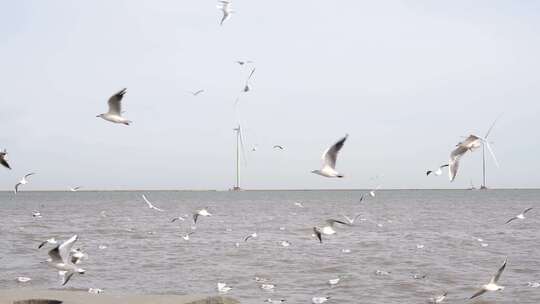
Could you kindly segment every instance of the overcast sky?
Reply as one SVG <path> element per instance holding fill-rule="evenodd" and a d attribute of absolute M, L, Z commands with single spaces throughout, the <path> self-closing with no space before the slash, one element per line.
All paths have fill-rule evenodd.
<path fill-rule="evenodd" d="M 24 173 L 37 172 L 25 190 L 64 189 L 77 184 L 87 189 L 226 189 L 234 185 L 234 127 L 239 119 L 245 129 L 246 162 L 242 167 L 243 188 L 374 188 L 373 176 L 381 175 L 382 188 L 458 188 L 481 183 L 481 151 L 463 157 L 457 179 L 451 184 L 446 176 L 426 178 L 425 171 L 446 162 L 454 145 L 469 133 L 483 135 L 499 113 L 504 113 L 490 136 L 501 166 L 497 169 L 488 161 L 488 184 L 494 187 L 540 187 L 539 155 L 540 105 L 540 2 L 534 1 L 409 1 L 233 0 L 234 16 L 220 28 L 220 13 L 214 0 L 133 1 L 0 1 L 0 148 L 7 148 L 13 170 L 0 169 L 0 189 L 11 189 Z M 329 179 L 309 173 L 319 168 L 322 151 L 346 133 L 351 134 L 338 159 L 337 169 L 345 175 L 344 179 Z M 107 98 L 125 86 L 124 115 L 135 122 L 130 126 L 116 125 L 95 117 L 107 110 Z M 233 105 L 249 71 L 234 62 L 242 58 L 256 62 L 251 92 L 241 95 L 238 111 Z M 194 98 L 185 91 L 202 89 L 206 92 Z M 285 151 L 272 150 L 274 144 L 284 145 Z"/>

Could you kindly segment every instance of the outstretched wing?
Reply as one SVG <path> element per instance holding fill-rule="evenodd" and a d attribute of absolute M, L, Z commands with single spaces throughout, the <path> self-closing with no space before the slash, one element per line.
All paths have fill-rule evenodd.
<path fill-rule="evenodd" d="M 325 166 L 329 166 L 333 169 L 335 169 L 337 158 L 337 156 L 339 152 L 342 148 L 345 142 L 349 135 L 345 135 L 345 136 L 329 148 L 323 153 L 322 158 L 323 161 Z"/>
<path fill-rule="evenodd" d="M 506 257 L 503 263 L 497 272 L 491 280 L 490 283 L 497 283 L 505 268 L 506 268 L 507 263 L 507 259 Z"/>
<path fill-rule="evenodd" d="M 313 230 L 320 243 L 322 243 L 322 235 L 320 231 L 315 227 L 314 226 Z"/>
<path fill-rule="evenodd" d="M 530 208 L 528 208 L 523 211 L 522 214 L 525 214 L 529 211 L 533 209 L 532 207 Z"/>
<path fill-rule="evenodd" d="M 517 217 L 514 217 L 505 222 L 505 224 L 509 224 L 508 223 L 512 222 L 512 221 L 517 219 Z"/>
<path fill-rule="evenodd" d="M 456 177 L 459 166 L 459 161 L 462 156 L 468 151 L 468 148 L 460 144 L 458 144 L 457 148 L 452 151 L 450 155 L 449 164 L 449 177 L 450 181 L 453 181 Z"/>
<path fill-rule="evenodd" d="M 60 245 L 57 247 L 61 258 L 64 263 L 68 263 L 70 260 L 70 253 L 73 246 L 76 241 L 77 241 L 78 237 L 76 234 L 69 239 L 65 241 Z"/>
<path fill-rule="evenodd" d="M 481 289 L 478 291 L 473 295 L 469 298 L 469 300 L 477 297 L 485 293 L 488 290 L 482 289 Z"/>
<path fill-rule="evenodd" d="M 117 115 L 121 115 L 122 111 L 121 102 L 125 93 L 126 93 L 127 88 L 122 89 L 122 90 L 110 97 L 108 101 L 109 109 L 108 113 Z"/>

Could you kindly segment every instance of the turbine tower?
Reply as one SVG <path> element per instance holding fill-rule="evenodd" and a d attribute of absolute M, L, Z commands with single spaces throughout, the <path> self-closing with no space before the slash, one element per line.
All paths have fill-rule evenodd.
<path fill-rule="evenodd" d="M 242 131 L 239 123 L 238 126 L 232 130 L 236 133 L 236 181 L 235 186 L 230 190 L 235 191 L 240 191 L 242 190 L 240 186 L 240 150 L 242 150 L 242 153 L 245 161 L 244 148 L 242 135 Z"/>
<path fill-rule="evenodd" d="M 488 189 L 486 183 L 486 156 L 485 158 L 486 145 L 487 145 L 490 152 L 496 165 L 498 166 L 498 163 L 489 145 L 489 142 L 487 142 L 489 134 L 499 118 L 500 118 L 500 114 L 492 124 L 488 130 L 484 138 L 482 141 L 482 183 L 480 190 L 486 190 Z"/>

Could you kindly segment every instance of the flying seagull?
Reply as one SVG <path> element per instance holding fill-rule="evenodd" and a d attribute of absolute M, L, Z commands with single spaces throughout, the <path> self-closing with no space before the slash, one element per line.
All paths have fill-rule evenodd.
<path fill-rule="evenodd" d="M 40 212 L 36 210 L 32 211 L 32 217 L 37 218 L 41 218 L 42 216 Z"/>
<path fill-rule="evenodd" d="M 237 63 L 241 66 L 243 66 L 243 65 L 252 63 L 252 61 L 248 60 L 239 60 L 235 62 Z"/>
<path fill-rule="evenodd" d="M 438 304 L 443 302 L 447 295 L 447 292 L 445 292 L 441 295 L 439 295 L 435 297 L 429 299 L 428 303 L 433 304 Z"/>
<path fill-rule="evenodd" d="M 171 218 L 171 222 L 174 222 L 178 220 L 182 221 L 186 221 L 185 220 L 182 216 L 177 216 L 179 217 L 176 217 L 172 219 Z"/>
<path fill-rule="evenodd" d="M 77 241 L 78 237 L 77 235 L 72 236 L 72 237 L 56 247 L 54 249 L 50 250 L 48 254 L 50 258 L 47 261 L 50 266 L 58 270 L 63 276 L 63 285 L 67 284 L 67 283 L 75 273 L 84 274 L 85 270 L 79 267 L 72 263 L 72 255 L 71 251 L 73 244 Z"/>
<path fill-rule="evenodd" d="M 523 212 L 508 220 L 505 224 L 507 224 L 513 221 L 513 220 L 520 219 L 525 219 L 525 214 L 529 211 L 533 209 L 532 207 L 530 208 L 528 208 L 523 211 Z"/>
<path fill-rule="evenodd" d="M 191 240 L 190 239 L 190 235 L 191 235 L 195 232 L 190 232 L 182 236 L 183 239 L 187 241 Z"/>
<path fill-rule="evenodd" d="M 15 193 L 19 192 L 19 187 L 22 185 L 26 185 L 28 182 L 27 178 L 35 174 L 36 173 L 30 173 L 28 174 L 27 174 L 16 184 L 14 188 Z"/>
<path fill-rule="evenodd" d="M 76 192 L 82 187 L 78 186 L 75 186 L 77 187 L 71 187 L 70 190 L 72 192 Z"/>
<path fill-rule="evenodd" d="M 498 166 L 498 163 L 489 143 L 486 139 L 475 135 L 470 134 L 464 141 L 460 142 L 456 145 L 457 148 L 452 151 L 450 155 L 449 164 L 449 178 L 452 182 L 456 177 L 459 166 L 459 162 L 462 156 L 468 151 L 472 152 L 482 145 L 482 143 L 486 145 L 496 165 Z"/>
<path fill-rule="evenodd" d="M 11 168 L 6 159 L 7 154 L 7 150 L 4 149 L 1 153 L 0 151 L 0 164 L 7 168 L 7 169 L 11 169 Z"/>
<path fill-rule="evenodd" d="M 497 272 L 491 279 L 489 283 L 482 286 L 480 290 L 470 297 L 469 299 L 472 299 L 481 295 L 488 291 L 496 291 L 503 290 L 505 286 L 501 286 L 497 284 L 501 275 L 505 268 L 507 263 L 507 258 L 506 258 L 503 263 L 502 265 Z"/>
<path fill-rule="evenodd" d="M 337 157 L 339 152 L 342 148 L 348 136 L 348 134 L 337 142 L 326 150 L 324 152 L 322 156 L 323 163 L 323 167 L 319 170 L 314 170 L 310 172 L 323 176 L 331 178 L 334 177 L 342 178 L 343 176 L 342 174 L 338 173 L 335 169 Z"/>
<path fill-rule="evenodd" d="M 274 145 L 273 148 L 274 149 L 284 150 L 284 147 L 280 145 Z"/>
<path fill-rule="evenodd" d="M 223 25 L 224 22 L 230 18 L 233 11 L 230 7 L 232 3 L 231 2 L 230 0 L 220 0 L 218 6 L 217 4 L 217 8 L 221 10 L 223 14 L 223 16 L 220 22 L 220 25 Z"/>
<path fill-rule="evenodd" d="M 315 235 L 318 239 L 321 244 L 322 242 L 322 235 L 332 235 L 336 233 L 335 229 L 334 228 L 334 224 L 337 223 L 348 226 L 351 226 L 351 224 L 339 220 L 331 219 L 327 219 L 325 225 L 321 227 L 315 226 L 313 229 Z"/>
<path fill-rule="evenodd" d="M 449 165 L 447 164 L 443 164 L 445 165 L 442 165 L 436 170 L 435 171 L 429 170 L 426 171 L 426 175 L 428 176 L 432 173 L 433 173 L 437 176 L 440 176 L 442 174 L 442 170 L 444 167 L 448 167 Z"/>
<path fill-rule="evenodd" d="M 255 232 L 256 233 L 253 233 L 249 235 L 244 238 L 244 242 L 246 242 L 251 238 L 257 238 L 258 236 L 259 235 Z"/>
<path fill-rule="evenodd" d="M 228 286 L 226 285 L 228 284 L 224 283 L 219 282 L 218 284 L 217 282 L 217 286 L 218 292 L 222 293 L 226 293 L 232 289 L 232 288 Z"/>
<path fill-rule="evenodd" d="M 204 217 L 213 215 L 211 214 L 204 208 L 203 209 L 197 210 L 193 215 L 193 219 L 195 224 L 196 224 L 199 216 L 204 216 Z"/>
<path fill-rule="evenodd" d="M 123 117 L 122 116 L 122 107 L 121 102 L 125 94 L 127 89 L 125 88 L 120 91 L 109 98 L 108 103 L 109 109 L 107 113 L 100 114 L 95 117 L 100 117 L 105 120 L 115 123 L 120 123 L 126 125 L 130 125 L 131 121 Z"/>
<path fill-rule="evenodd" d="M 163 212 L 164 210 L 154 206 L 145 196 L 143 193 L 142 197 L 146 203 L 148 207 L 148 208 L 158 211 Z"/>
<path fill-rule="evenodd" d="M 201 89 L 200 90 L 194 91 L 187 91 L 194 96 L 196 96 L 204 92 L 206 90 Z"/>

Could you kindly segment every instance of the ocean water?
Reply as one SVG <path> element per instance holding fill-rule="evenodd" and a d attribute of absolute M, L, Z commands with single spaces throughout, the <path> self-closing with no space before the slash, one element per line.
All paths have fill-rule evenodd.
<path fill-rule="evenodd" d="M 40 242 L 51 237 L 66 239 L 74 234 L 80 235 L 76 245 L 90 256 L 81 266 L 87 270 L 86 274 L 73 277 L 65 288 L 103 288 L 106 293 L 175 294 L 217 294 L 216 284 L 223 281 L 233 288 L 228 294 L 244 303 L 261 303 L 268 298 L 276 299 L 283 298 L 289 303 L 310 303 L 313 296 L 331 296 L 329 303 L 426 303 L 428 298 L 448 291 L 447 303 L 465 303 L 481 284 L 486 284 L 507 256 L 508 265 L 499 283 L 507 287 L 503 291 L 484 294 L 472 303 L 540 303 L 540 288 L 527 287 L 527 282 L 540 282 L 540 190 L 441 191 L 396 190 L 392 191 L 378 191 L 376 197 L 359 202 L 362 191 L 286 191 L 196 192 L 181 191 L 127 192 L 21 192 L 17 195 L 0 191 L 0 288 L 34 287 L 39 288 L 62 288 L 57 272 L 44 263 L 49 248 L 36 249 Z M 312 227 L 332 218 L 342 219 L 342 215 L 361 215 L 353 227 L 336 226 L 337 234 L 325 237 L 321 245 L 312 235 Z M 213 216 L 200 218 L 190 240 L 184 241 L 180 236 L 192 230 L 191 212 L 206 206 Z M 528 207 L 535 207 L 524 220 L 517 220 L 505 226 L 505 221 Z M 276 285 L 274 291 L 262 290 L 254 277 L 261 277 Z M 143 193 L 166 213 L 148 209 L 141 197 Z M 183 222 L 170 223 L 172 217 L 187 214 L 189 218 Z M 15 281 L 18 276 L 31 276 L 32 281 L 22 284 Z M 330 287 L 327 281 L 338 277 L 342 279 L 336 287 Z M 256 231 L 259 236 L 244 243 L 243 238 Z M 32 218 L 32 210 L 40 210 L 43 218 Z M 279 241 L 288 241 L 292 246 L 282 247 Z M 297 207 L 294 202 L 301 202 L 304 208 Z M 415 280 L 414 274 L 426 277 Z"/>

